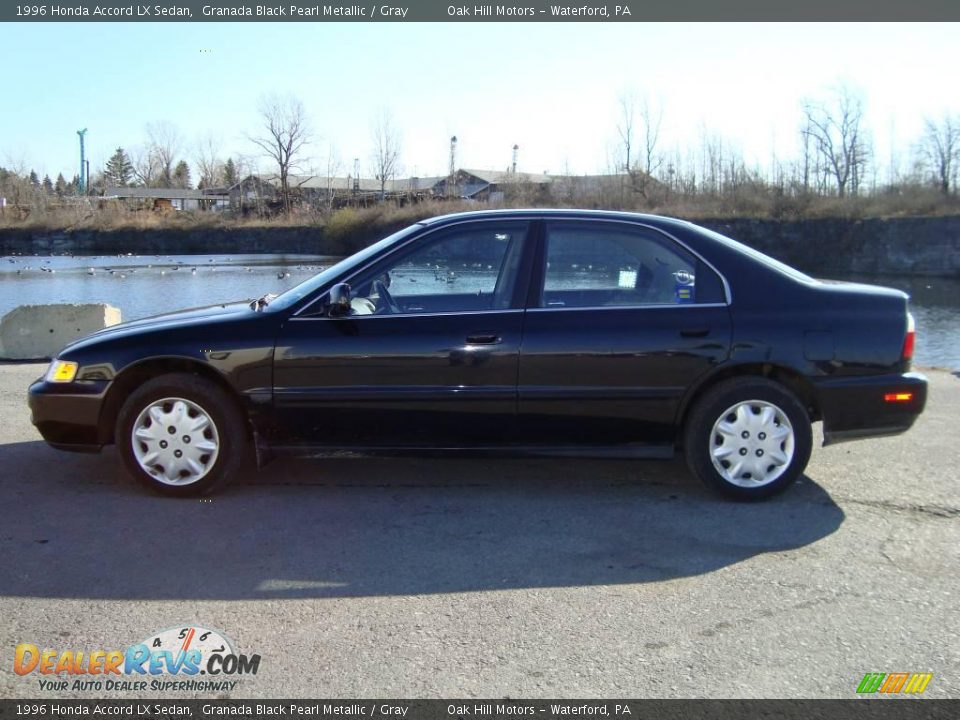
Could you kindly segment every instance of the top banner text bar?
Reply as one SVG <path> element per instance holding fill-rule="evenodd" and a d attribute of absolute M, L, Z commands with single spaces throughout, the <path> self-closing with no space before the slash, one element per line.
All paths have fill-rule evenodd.
<path fill-rule="evenodd" d="M 61 2 L 39 1 L 22 3 L 3 3 L 0 7 L 0 21 L 7 22 L 301 22 L 631 22 L 682 21 L 960 21 L 960 2 L 952 0 L 619 0 L 615 3 L 592 2 L 570 3 L 535 0 L 502 4 L 479 2 L 452 3 L 447 0 L 419 0 L 389 4 L 295 2 L 257 3 L 233 0 L 166 0 L 150 3 L 96 2 L 92 0 L 65 0 Z"/>

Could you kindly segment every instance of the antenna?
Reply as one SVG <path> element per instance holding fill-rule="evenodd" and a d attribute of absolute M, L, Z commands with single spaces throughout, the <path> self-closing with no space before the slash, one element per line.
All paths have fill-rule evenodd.
<path fill-rule="evenodd" d="M 79 137 L 80 149 L 80 164 L 79 183 L 77 191 L 80 195 L 85 194 L 88 180 L 87 175 L 85 155 L 85 146 L 84 142 L 87 131 L 87 127 L 77 131 Z"/>
<path fill-rule="evenodd" d="M 517 168 L 518 154 L 519 146 L 518 144 L 515 144 L 512 149 L 512 159 L 511 172 L 515 175 Z"/>

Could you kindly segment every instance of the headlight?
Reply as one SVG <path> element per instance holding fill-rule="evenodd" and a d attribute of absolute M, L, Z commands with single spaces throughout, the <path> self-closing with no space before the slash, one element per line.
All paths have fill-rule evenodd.
<path fill-rule="evenodd" d="M 53 383 L 67 383 L 73 381 L 78 371 L 78 364 L 75 362 L 61 360 L 57 359 L 52 362 L 45 376 L 45 381 Z"/>

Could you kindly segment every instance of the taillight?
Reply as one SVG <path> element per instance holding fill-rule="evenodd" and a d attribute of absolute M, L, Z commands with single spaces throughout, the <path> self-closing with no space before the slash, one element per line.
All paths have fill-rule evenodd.
<path fill-rule="evenodd" d="M 897 392 L 895 393 L 885 393 L 884 398 L 885 402 L 912 402 L 913 398 L 913 392 Z"/>
<path fill-rule="evenodd" d="M 916 333 L 914 318 L 911 313 L 907 313 L 908 324 L 902 352 L 902 359 L 906 361 L 912 360 L 914 354 Z"/>

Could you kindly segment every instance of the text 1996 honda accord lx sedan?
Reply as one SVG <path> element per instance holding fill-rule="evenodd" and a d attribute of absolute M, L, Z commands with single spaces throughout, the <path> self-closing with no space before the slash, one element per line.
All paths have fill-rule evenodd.
<path fill-rule="evenodd" d="M 207 493 L 235 476 L 252 446 L 261 462 L 270 452 L 462 450 L 594 456 L 668 457 L 681 448 L 693 473 L 710 487 L 734 499 L 760 499 L 784 489 L 804 471 L 812 446 L 811 422 L 822 421 L 825 443 L 906 431 L 925 407 L 926 378 L 910 371 L 915 333 L 905 293 L 880 287 L 817 281 L 721 235 L 680 220 L 613 212 L 532 210 L 465 213 L 420 222 L 359 252 L 279 296 L 168 314 L 113 326 L 68 345 L 28 392 L 33 421 L 49 444 L 65 450 L 95 450 L 115 442 L 130 473 L 155 490 L 175 496 Z"/>

